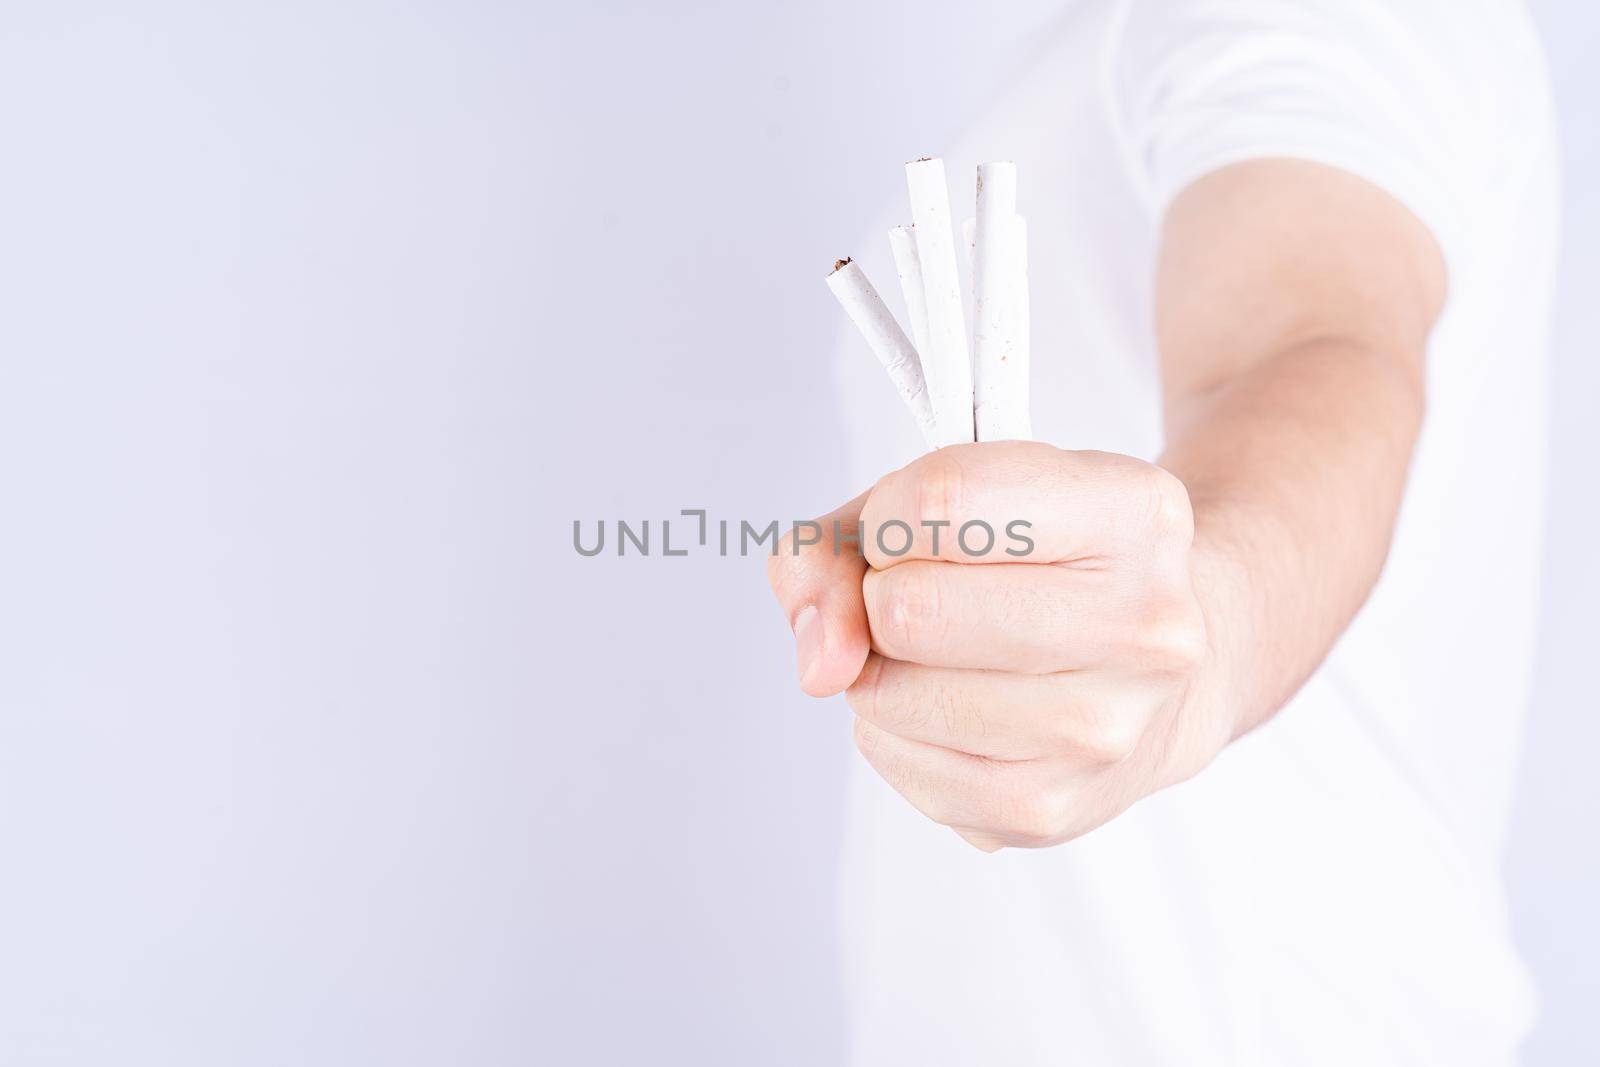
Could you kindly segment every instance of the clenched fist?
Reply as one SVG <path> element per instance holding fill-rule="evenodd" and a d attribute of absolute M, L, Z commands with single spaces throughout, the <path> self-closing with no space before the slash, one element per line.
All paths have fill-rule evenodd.
<path fill-rule="evenodd" d="M 772 586 L 795 631 L 802 688 L 818 697 L 844 691 L 856 717 L 855 738 L 864 757 L 908 802 L 982 849 L 1058 844 L 1104 823 L 1143 796 L 1201 769 L 1232 735 L 1232 727 L 1200 695 L 1208 657 L 1205 622 L 1191 582 L 1192 514 L 1184 484 L 1157 466 L 1113 454 L 1063 451 L 1041 443 L 1009 442 L 947 447 L 885 477 L 863 496 L 820 521 L 821 540 L 787 538 L 768 567 Z"/>

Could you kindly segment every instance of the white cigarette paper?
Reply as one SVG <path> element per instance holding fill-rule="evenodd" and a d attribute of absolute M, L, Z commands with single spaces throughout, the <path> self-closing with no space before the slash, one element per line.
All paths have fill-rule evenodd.
<path fill-rule="evenodd" d="M 917 423 L 927 446 L 931 449 L 939 447 L 935 418 L 918 353 L 864 272 L 853 260 L 846 259 L 838 262 L 827 280 L 828 286 L 883 366 Z"/>
<path fill-rule="evenodd" d="M 926 351 L 928 342 L 928 321 L 924 281 L 912 227 L 895 227 L 889 231 L 889 238 L 905 305 L 911 339 L 919 355 Z"/>
<path fill-rule="evenodd" d="M 1015 309 L 1010 335 L 1011 357 L 1004 365 L 998 381 L 998 396 L 991 429 L 995 440 L 1031 440 L 1033 436 L 1031 421 L 1031 311 L 1028 266 L 1028 233 L 1025 216 L 1017 215 L 1012 218 L 1013 235 L 1010 252 L 1011 270 L 1007 306 Z"/>
<path fill-rule="evenodd" d="M 975 441 L 973 411 L 972 372 L 946 178 L 942 159 L 926 158 L 907 163 L 906 168 L 917 250 L 923 278 L 928 324 L 926 345 L 920 350 L 924 374 L 934 416 L 939 446 Z"/>
<path fill-rule="evenodd" d="M 1028 315 L 1025 223 L 1016 212 L 1017 201 L 1015 164 L 1004 162 L 983 164 L 978 167 L 976 220 L 974 229 L 972 267 L 974 295 L 973 367 L 976 433 L 979 441 L 1026 439 L 1031 436 L 1028 388 L 1029 328 Z"/>

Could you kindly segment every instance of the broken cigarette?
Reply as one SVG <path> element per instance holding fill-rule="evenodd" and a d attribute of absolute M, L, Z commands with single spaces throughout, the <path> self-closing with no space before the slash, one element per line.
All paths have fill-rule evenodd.
<path fill-rule="evenodd" d="M 932 449 L 940 446 L 935 417 L 918 353 L 862 269 L 849 258 L 837 261 L 826 283 L 888 374 L 917 423 L 927 447 Z"/>
<path fill-rule="evenodd" d="M 926 158 L 907 163 L 906 168 L 917 252 L 923 278 L 927 317 L 927 343 L 919 352 L 940 446 L 974 441 L 972 374 L 945 170 L 941 159 Z"/>
<path fill-rule="evenodd" d="M 928 321 L 924 279 L 917 250 L 915 234 L 912 228 L 901 226 L 889 230 L 889 238 L 903 295 L 911 338 L 918 353 L 926 352 L 928 341 Z"/>

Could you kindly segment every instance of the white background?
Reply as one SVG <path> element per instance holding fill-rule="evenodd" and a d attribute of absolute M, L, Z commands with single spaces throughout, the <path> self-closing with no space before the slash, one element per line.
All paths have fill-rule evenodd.
<path fill-rule="evenodd" d="M 901 186 L 897 161 L 941 148 L 1025 59 L 1058 5 L 1030 0 L 995 16 L 972 5 L 619 1 L 557 5 L 144 5 L 0 4 L 0 849 L 0 1063 L 829 1063 L 842 1045 L 831 898 L 848 713 L 795 694 L 787 629 L 766 594 L 759 560 L 577 558 L 571 520 L 657 518 L 696 506 L 728 518 L 808 517 L 847 498 L 825 367 L 839 321 L 821 278 Z M 1600 598 L 1596 490 L 1600 144 L 1600 16 L 1590 4 L 1540 4 L 1565 115 L 1572 172 L 1553 411 L 1553 483 L 1539 680 L 1509 867 L 1519 938 L 1544 987 L 1545 1016 L 1527 1054 L 1531 1064 L 1595 1062 L 1599 888 L 1592 818 L 1600 804 L 1590 605 Z"/>

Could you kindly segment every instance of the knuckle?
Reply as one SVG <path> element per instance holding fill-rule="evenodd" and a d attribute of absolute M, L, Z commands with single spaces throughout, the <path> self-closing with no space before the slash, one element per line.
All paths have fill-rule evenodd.
<path fill-rule="evenodd" d="M 884 743 L 885 731 L 875 724 L 858 717 L 854 723 L 853 736 L 858 751 L 881 778 L 936 822 L 946 821 L 935 805 L 938 798 L 926 777 L 926 770 L 909 756 L 904 746 Z"/>
<path fill-rule="evenodd" d="M 942 638 L 946 629 L 941 583 L 935 567 L 897 568 L 883 585 L 879 614 L 884 636 L 892 648 L 902 651 L 918 649 Z"/>
<path fill-rule="evenodd" d="M 950 452 L 940 452 L 928 457 L 918 478 L 916 500 L 919 520 L 944 521 L 956 521 L 961 514 L 965 477 L 959 461 Z"/>
<path fill-rule="evenodd" d="M 1147 465 L 1142 476 L 1144 491 L 1146 495 L 1146 525 L 1156 538 L 1186 545 L 1193 540 L 1193 511 L 1187 488 L 1179 478 L 1159 466 Z"/>
<path fill-rule="evenodd" d="M 864 718 L 858 716 L 854 722 L 853 731 L 853 740 L 858 750 L 862 756 L 872 762 L 877 748 L 880 732 L 876 726 Z"/>
<path fill-rule="evenodd" d="M 1199 665 L 1206 652 L 1206 636 L 1204 624 L 1198 606 L 1189 598 L 1185 597 L 1180 600 L 1161 603 L 1149 611 L 1139 628 L 1138 651 L 1140 663 L 1148 669 L 1177 673 L 1188 673 Z"/>
<path fill-rule="evenodd" d="M 1117 709 L 1096 717 L 1073 741 L 1074 750 L 1091 762 L 1109 766 L 1125 762 L 1136 750 L 1144 731 L 1143 719 L 1127 714 L 1119 714 Z"/>
<path fill-rule="evenodd" d="M 1012 788 L 999 794 L 996 798 L 994 830 L 1001 835 L 1024 846 L 1037 847 L 1051 844 L 1063 837 L 1067 824 L 1067 807 L 1062 797 L 1052 790 Z"/>
<path fill-rule="evenodd" d="M 965 744 L 980 740 L 988 733 L 988 724 L 981 702 L 965 687 L 924 668 L 904 664 L 893 667 L 880 655 L 872 655 L 857 680 L 846 692 L 846 702 L 857 715 L 890 732 L 908 738 L 934 738 L 941 744 Z"/>
<path fill-rule="evenodd" d="M 1084 731 L 1081 722 L 1081 713 L 1071 709 L 1061 709 L 1049 717 L 1040 729 L 1039 736 L 1040 754 L 1047 756 L 1076 751 L 1080 746 L 1080 739 Z"/>
<path fill-rule="evenodd" d="M 1113 698 L 1094 700 L 1081 699 L 1063 703 L 1051 717 L 1046 739 L 1051 752 L 1068 754 L 1095 764 L 1112 765 L 1126 761 L 1142 741 L 1151 713 L 1143 701 Z"/>
<path fill-rule="evenodd" d="M 860 674 L 845 692 L 846 703 L 858 717 L 877 721 L 883 682 L 883 658 L 875 654 L 869 654 Z"/>
<path fill-rule="evenodd" d="M 885 661 L 882 656 L 872 655 L 861 675 L 846 693 L 846 702 L 858 716 L 883 729 L 906 736 L 913 736 L 924 728 L 929 718 L 928 705 L 917 699 L 904 680 L 894 682 L 885 669 Z"/>

